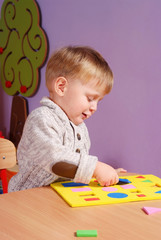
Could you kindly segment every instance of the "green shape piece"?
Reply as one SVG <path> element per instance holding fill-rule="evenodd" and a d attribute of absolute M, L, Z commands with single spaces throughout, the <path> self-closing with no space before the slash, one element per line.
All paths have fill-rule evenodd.
<path fill-rule="evenodd" d="M 18 93 L 25 97 L 29 97 L 35 94 L 38 88 L 40 79 L 39 74 L 39 69 L 43 64 L 47 56 L 47 50 L 48 46 L 46 36 L 43 30 L 40 25 L 40 12 L 35 0 L 4 0 L 3 4 L 1 8 L 0 31 L 0 80 L 4 91 L 9 95 L 14 95 Z"/>
<path fill-rule="evenodd" d="M 148 182 L 152 183 L 152 181 L 150 180 L 145 180 L 141 182 Z"/>
<path fill-rule="evenodd" d="M 76 235 L 78 237 L 97 237 L 97 230 L 77 230 Z"/>

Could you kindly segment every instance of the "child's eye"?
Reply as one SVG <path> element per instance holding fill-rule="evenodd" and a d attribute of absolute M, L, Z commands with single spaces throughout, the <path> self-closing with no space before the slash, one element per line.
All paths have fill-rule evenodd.
<path fill-rule="evenodd" d="M 89 97 L 89 95 L 87 98 L 89 102 L 93 101 L 93 97 Z"/>

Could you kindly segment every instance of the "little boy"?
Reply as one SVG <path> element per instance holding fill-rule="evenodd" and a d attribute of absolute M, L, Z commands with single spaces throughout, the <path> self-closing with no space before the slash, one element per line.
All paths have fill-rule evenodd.
<path fill-rule="evenodd" d="M 76 182 L 89 183 L 92 177 L 96 178 L 102 186 L 106 186 L 116 184 L 119 180 L 117 172 L 126 170 L 122 169 L 115 170 L 110 166 L 99 161 L 96 156 L 89 155 L 90 141 L 87 129 L 83 121 L 90 117 L 97 109 L 98 102 L 107 94 L 111 91 L 113 83 L 113 75 L 109 66 L 102 56 L 98 52 L 88 47 L 70 46 L 62 48 L 54 53 L 49 60 L 46 71 L 46 83 L 49 93 L 49 97 L 44 97 L 41 101 L 41 106 L 30 113 L 25 124 L 22 137 L 17 150 L 17 156 L 19 167 L 19 172 L 9 181 L 9 192 L 48 185 L 55 181 L 72 179 Z"/>

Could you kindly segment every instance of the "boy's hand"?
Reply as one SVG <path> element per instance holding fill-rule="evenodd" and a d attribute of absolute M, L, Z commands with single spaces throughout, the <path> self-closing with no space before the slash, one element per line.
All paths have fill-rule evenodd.
<path fill-rule="evenodd" d="M 119 178 L 117 173 L 115 169 L 108 165 L 104 163 L 98 161 L 94 172 L 93 177 L 97 179 L 97 180 L 101 186 L 106 186 L 113 185 L 119 182 Z"/>
<path fill-rule="evenodd" d="M 126 173 L 128 171 L 122 168 L 118 168 L 114 170 L 118 173 Z"/>

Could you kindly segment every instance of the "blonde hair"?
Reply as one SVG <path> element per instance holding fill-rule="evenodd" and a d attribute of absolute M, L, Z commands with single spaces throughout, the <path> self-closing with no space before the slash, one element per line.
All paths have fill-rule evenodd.
<path fill-rule="evenodd" d="M 110 92 L 112 88 L 113 84 L 113 74 L 108 64 L 105 60 L 100 53 L 89 47 L 81 46 L 67 46 L 69 47 L 64 47 L 56 51 L 51 57 L 48 62 L 46 70 L 46 84 L 48 89 L 50 89 L 51 82 L 59 77 L 63 77 L 71 79 L 80 79 L 83 84 L 84 84 L 92 80 L 96 80 L 96 86 L 103 88 L 103 92 L 106 94 Z"/>

